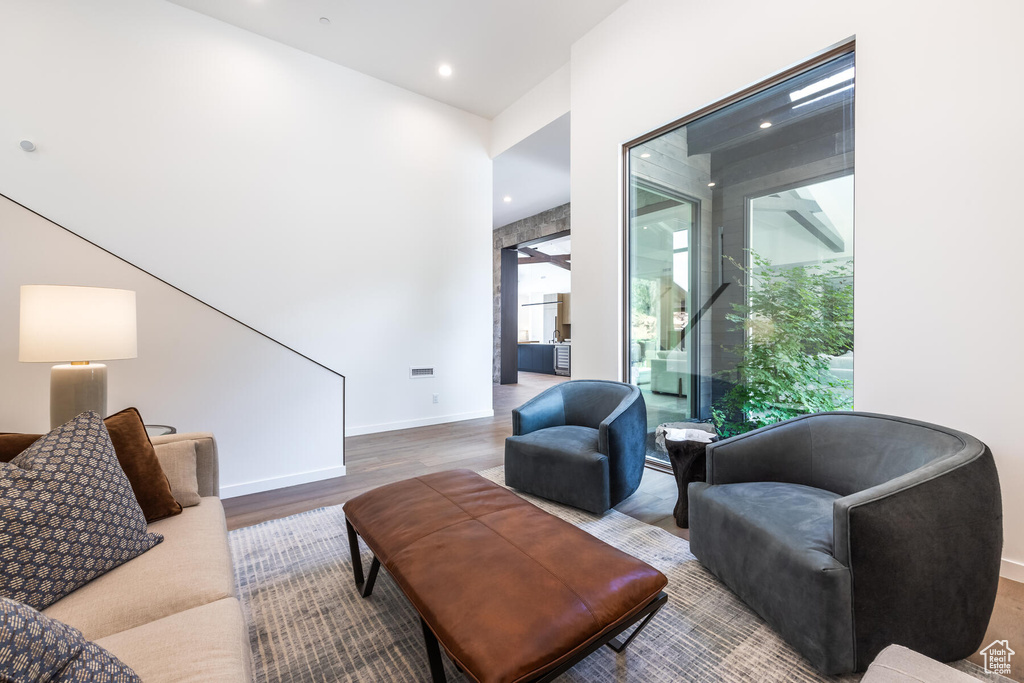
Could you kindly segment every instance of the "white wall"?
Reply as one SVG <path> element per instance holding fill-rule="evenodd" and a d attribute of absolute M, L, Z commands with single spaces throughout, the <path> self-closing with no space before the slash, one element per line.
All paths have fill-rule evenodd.
<path fill-rule="evenodd" d="M 348 376 L 348 434 L 491 415 L 490 340 L 491 163 L 488 156 L 489 122 L 161 0 L 5 0 L 0 6 L 0 63 L 7 65 L 0 119 L 0 191 L 234 316 Z M 436 379 L 409 380 L 409 365 L 436 365 Z M 33 139 L 39 150 L 28 155 L 17 147 L 21 138 Z M 295 469 L 306 467 L 299 447 Z"/>
<path fill-rule="evenodd" d="M 566 64 L 528 92 L 493 119 L 490 143 L 490 156 L 494 158 L 570 111 L 570 65 Z"/>
<path fill-rule="evenodd" d="M 1019 397 L 1024 377 L 1019 351 L 1024 330 L 1016 294 L 1020 289 L 1019 258 L 1024 242 L 1015 200 L 1024 182 L 1020 161 L 1024 154 L 1019 118 L 1024 102 L 1010 75 L 1024 72 L 1024 55 L 1018 33 L 1024 17 L 1024 4 L 994 0 L 971 3 L 867 0 L 857 3 L 823 3 L 812 0 L 780 0 L 762 4 L 731 0 L 713 3 L 681 3 L 674 0 L 632 0 L 574 45 L 571 64 L 574 323 L 573 377 L 619 378 L 621 358 L 621 144 L 855 35 L 857 39 L 855 399 L 857 409 L 897 414 L 948 425 L 976 435 L 992 448 L 999 469 L 1004 501 L 1004 574 L 1024 581 L 1024 450 L 1018 432 Z"/>
<path fill-rule="evenodd" d="M 49 363 L 18 363 L 19 287 L 23 284 L 67 284 L 123 288 L 136 291 L 139 358 L 108 362 L 108 414 L 135 405 L 147 423 L 170 424 L 180 432 L 213 431 L 220 447 L 222 497 L 343 475 L 343 380 L 307 361 L 8 200 L 0 196 L 0 320 L 14 322 L 0 326 L 0 431 L 43 433 L 49 430 Z"/>

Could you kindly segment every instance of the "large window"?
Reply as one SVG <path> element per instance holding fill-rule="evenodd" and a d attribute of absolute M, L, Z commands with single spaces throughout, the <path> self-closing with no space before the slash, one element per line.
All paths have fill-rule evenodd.
<path fill-rule="evenodd" d="M 853 407 L 853 151 L 854 55 L 840 51 L 703 115 L 685 119 L 675 128 L 628 144 L 626 379 L 642 388 L 648 409 L 648 457 L 664 460 L 667 456 L 654 437 L 659 424 L 691 420 L 714 421 L 721 434 L 732 435 L 805 413 Z"/>

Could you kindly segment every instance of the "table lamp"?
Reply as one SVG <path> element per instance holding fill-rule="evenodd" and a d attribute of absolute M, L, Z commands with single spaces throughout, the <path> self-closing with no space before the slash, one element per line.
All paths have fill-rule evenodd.
<path fill-rule="evenodd" d="M 19 362 L 71 362 L 52 366 L 50 387 L 50 421 L 53 428 L 88 410 L 94 410 L 102 417 L 106 417 L 107 385 L 106 365 L 90 361 L 137 358 L 136 301 L 135 291 L 93 287 L 38 285 L 22 285 L 20 300 L 20 325 Z"/>

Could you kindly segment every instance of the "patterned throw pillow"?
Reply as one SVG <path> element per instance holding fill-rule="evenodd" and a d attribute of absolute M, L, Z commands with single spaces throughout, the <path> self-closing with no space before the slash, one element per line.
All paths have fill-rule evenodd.
<path fill-rule="evenodd" d="M 176 500 L 159 462 L 139 411 L 132 407 L 105 418 L 104 423 L 114 447 L 119 462 L 148 521 L 151 522 L 182 513 L 182 507 Z M 10 462 L 43 435 L 12 433 L 0 433 L 0 462 Z"/>
<path fill-rule="evenodd" d="M 95 412 L 84 413 L 55 429 L 8 463 L 0 463 L 0 594 L 41 610 L 94 578 L 148 550 L 164 539 L 158 534 L 147 533 L 147 522 L 118 461 L 104 424 Z"/>
<path fill-rule="evenodd" d="M 140 683 L 139 677 L 128 667 L 106 650 L 86 640 L 77 629 L 50 618 L 26 605 L 0 597 L 0 681 L 32 682 L 39 681 L 69 682 L 88 681 L 96 683 Z"/>

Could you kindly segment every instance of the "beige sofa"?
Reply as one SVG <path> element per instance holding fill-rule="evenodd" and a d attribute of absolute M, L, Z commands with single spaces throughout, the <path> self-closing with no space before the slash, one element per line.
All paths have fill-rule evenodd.
<path fill-rule="evenodd" d="M 924 681 L 931 683 L 977 683 L 978 679 L 963 672 L 959 671 L 905 647 L 893 644 L 881 651 L 865 671 L 860 683 L 920 683 Z"/>
<path fill-rule="evenodd" d="M 184 508 L 182 514 L 152 523 L 148 529 L 164 535 L 163 542 L 138 557 L 97 578 L 44 610 L 45 614 L 80 629 L 86 638 L 104 647 L 132 668 L 145 683 L 251 681 L 251 658 L 247 628 L 235 590 L 235 580 L 222 504 L 219 498 L 219 472 L 216 442 L 210 433 L 188 433 L 153 438 L 158 458 L 164 444 L 191 439 L 196 442 L 197 474 L 201 504 Z"/>
<path fill-rule="evenodd" d="M 660 351 L 650 361 L 650 373 L 651 391 L 655 393 L 676 395 L 681 397 L 686 396 L 689 392 L 688 354 L 686 350 L 677 348 L 667 351 Z"/>

